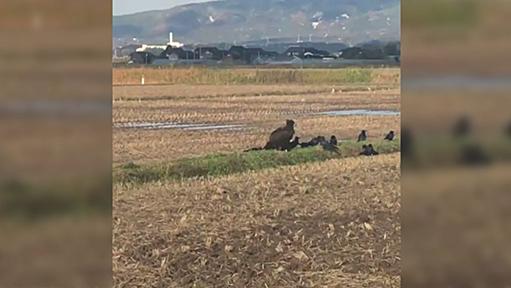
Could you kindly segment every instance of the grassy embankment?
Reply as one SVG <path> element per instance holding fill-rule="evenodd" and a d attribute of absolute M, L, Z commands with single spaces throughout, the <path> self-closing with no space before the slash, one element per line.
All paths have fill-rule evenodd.
<path fill-rule="evenodd" d="M 254 151 L 242 153 L 220 154 L 213 154 L 202 157 L 188 158 L 178 160 L 168 163 L 162 163 L 157 165 L 145 166 L 140 166 L 134 163 L 127 164 L 114 169 L 114 176 L 115 182 L 137 184 L 166 180 L 177 180 L 186 178 L 219 176 L 258 170 L 282 166 L 296 165 L 306 163 L 326 160 L 336 158 L 344 158 L 358 156 L 362 144 L 352 141 L 341 142 L 339 146 L 341 152 L 340 155 L 322 150 L 320 146 L 308 148 L 299 148 L 289 152 L 273 151 Z M 400 141 L 397 139 L 391 142 L 387 141 L 382 141 L 372 142 L 376 151 L 383 154 L 397 152 L 400 150 Z"/>

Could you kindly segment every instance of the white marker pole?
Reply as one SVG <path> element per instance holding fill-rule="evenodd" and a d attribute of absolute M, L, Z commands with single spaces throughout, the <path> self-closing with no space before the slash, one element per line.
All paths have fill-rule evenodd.
<path fill-rule="evenodd" d="M 144 75 L 142 75 L 141 80 L 141 85 L 145 85 L 145 79 Z"/>

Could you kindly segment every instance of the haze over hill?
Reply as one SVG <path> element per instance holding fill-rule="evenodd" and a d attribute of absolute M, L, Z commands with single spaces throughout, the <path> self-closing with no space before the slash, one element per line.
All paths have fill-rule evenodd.
<path fill-rule="evenodd" d="M 151 11 L 113 17 L 113 36 L 116 41 L 126 41 L 133 38 L 146 42 L 165 43 L 168 38 L 168 32 L 172 31 L 177 40 L 188 44 L 199 43 L 237 43 L 265 39 L 272 41 L 295 41 L 299 38 L 304 41 L 329 42 L 340 42 L 352 44 L 374 40 L 398 40 L 400 36 L 400 0 L 242 0 L 224 0 L 178 6 L 167 10 Z"/>

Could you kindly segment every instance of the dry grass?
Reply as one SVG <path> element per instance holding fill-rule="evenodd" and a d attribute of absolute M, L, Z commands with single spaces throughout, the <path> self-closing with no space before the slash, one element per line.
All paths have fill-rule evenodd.
<path fill-rule="evenodd" d="M 260 171 L 211 179 L 149 184 L 136 188 L 114 187 L 114 267 L 115 287 L 368 287 L 399 287 L 400 261 L 399 253 L 400 241 L 399 210 L 400 206 L 399 171 L 399 153 L 368 158 L 350 158 Z"/>
<path fill-rule="evenodd" d="M 204 84 L 213 84 L 217 85 L 228 84 L 300 84 L 308 84 L 312 85 L 325 84 L 385 83 L 399 84 L 399 77 L 400 73 L 398 68 L 383 68 L 379 69 L 365 68 L 339 69 L 250 69 L 217 69 L 195 68 L 115 68 L 113 71 L 113 85 L 136 85 L 140 84 L 143 75 L 146 84 L 191 84 L 195 85 Z"/>
<path fill-rule="evenodd" d="M 375 91 L 384 91 L 397 88 L 397 85 L 390 83 L 382 83 L 378 84 L 351 84 L 347 85 L 335 84 L 325 84 L 305 85 L 291 84 L 269 85 L 257 85 L 253 84 L 239 85 L 193 85 L 185 84 L 163 85 L 147 85 L 113 86 L 114 102 L 133 101 L 195 99 L 205 99 L 219 97 L 235 97 L 258 96 L 307 95 L 313 94 L 330 93 L 333 87 L 338 93 L 347 92 L 362 92 L 370 90 Z"/>
<path fill-rule="evenodd" d="M 467 75 L 468 74 L 507 75 L 509 71 L 508 63 L 510 58 L 509 51 L 511 47 L 511 42 L 507 36 L 506 25 L 511 8 L 510 2 L 502 1 L 493 2 L 483 1 L 464 1 L 459 3 L 439 0 L 441 1 L 415 1 L 403 7 L 403 22 L 402 37 L 407 40 L 407 50 L 402 63 L 406 63 L 407 75 L 428 73 L 434 75 L 450 73 Z M 484 51 L 484 57 L 478 61 L 465 61 L 480 52 L 477 51 Z"/>
<path fill-rule="evenodd" d="M 0 226 L 2 233 L 0 240 L 0 254 L 3 258 L 0 262 L 1 287 L 112 287 L 111 272 L 111 241 L 111 220 L 110 215 L 99 215 L 95 213 L 88 213 L 86 217 L 53 217 L 49 218 L 39 217 L 38 222 L 34 223 L 11 221 L 9 217 L 3 217 Z"/>
<path fill-rule="evenodd" d="M 399 90 L 395 88 L 382 90 L 370 91 L 366 88 L 362 91 L 345 92 L 336 90 L 333 94 L 330 87 L 329 92 L 303 93 L 295 93 L 291 91 L 287 93 L 263 95 L 259 92 L 246 92 L 243 87 L 235 94 L 212 97 L 196 96 L 183 96 L 179 98 L 167 99 L 155 99 L 140 92 L 140 100 L 130 101 L 115 101 L 114 122 L 145 121 L 173 121 L 184 122 L 217 121 L 221 120 L 229 122 L 236 121 L 250 121 L 271 115 L 278 117 L 283 114 L 299 114 L 342 109 L 382 109 L 399 110 Z M 206 95 L 212 91 L 222 91 L 224 87 L 220 86 L 216 88 L 206 87 L 202 90 Z M 168 93 L 180 93 L 174 91 L 180 87 L 166 86 Z M 114 97 L 123 92 L 114 90 Z M 247 90 L 252 91 L 253 87 L 249 86 Z M 180 95 L 186 95 L 186 89 Z M 150 95 L 151 90 L 144 92 Z"/>
<path fill-rule="evenodd" d="M 509 281 L 509 273 L 511 266 L 511 247 L 508 243 L 511 233 L 509 226 L 509 205 L 511 198 L 509 191 L 511 166 L 506 163 L 480 169 L 452 167 L 444 169 L 438 168 L 418 173 L 406 170 L 402 178 L 403 198 L 402 220 L 403 230 L 403 281 L 414 287 L 504 287 Z"/>
<path fill-rule="evenodd" d="M 11 179 L 19 179 L 32 184 L 43 185 L 59 183 L 66 186 L 73 182 L 82 182 L 86 179 L 107 178 L 110 174 L 108 166 L 111 161 L 111 152 L 105 148 L 111 144 L 111 128 L 106 125 L 106 117 L 99 119 L 91 117 L 40 117 L 36 115 L 31 117 L 5 117 L 1 119 L 0 138 L 12 141 L 3 141 L 0 153 L 0 180 Z"/>

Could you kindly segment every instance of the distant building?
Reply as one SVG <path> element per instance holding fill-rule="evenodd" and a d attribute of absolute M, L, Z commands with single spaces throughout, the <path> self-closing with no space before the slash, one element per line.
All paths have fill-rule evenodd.
<path fill-rule="evenodd" d="M 186 50 L 180 47 L 181 48 L 176 48 L 171 46 L 167 46 L 165 50 L 160 54 L 160 58 L 165 58 L 171 60 L 178 60 L 182 59 L 187 60 L 191 60 L 195 59 L 194 54 L 192 51 Z"/>
<path fill-rule="evenodd" d="M 275 52 L 270 52 L 265 50 L 261 48 L 248 48 L 241 46 L 232 46 L 228 51 L 228 56 L 234 61 L 240 62 L 244 64 L 253 64 L 267 58 L 275 57 L 279 54 Z"/>
<path fill-rule="evenodd" d="M 340 51 L 339 56 L 340 58 L 347 59 L 362 59 L 364 58 L 363 49 L 359 47 L 348 47 L 350 48 L 346 48 Z"/>
<path fill-rule="evenodd" d="M 137 64 L 151 64 L 156 57 L 152 53 L 148 52 L 138 52 L 138 51 L 130 54 L 130 63 Z"/>
<path fill-rule="evenodd" d="M 234 61 L 242 61 L 244 58 L 245 54 L 245 50 L 246 48 L 242 46 L 233 45 L 228 51 L 228 56 Z"/>
<path fill-rule="evenodd" d="M 216 60 L 222 60 L 227 55 L 227 51 L 221 50 L 215 47 L 198 47 L 194 50 L 193 54 L 194 52 L 195 59 Z"/>
<path fill-rule="evenodd" d="M 385 57 L 384 51 L 381 47 L 373 45 L 367 45 L 363 47 L 350 47 L 342 50 L 340 53 L 339 57 L 345 59 L 384 59 Z"/>
<path fill-rule="evenodd" d="M 139 52 L 143 52 L 146 51 L 150 49 L 158 49 L 165 50 L 168 46 L 176 48 L 180 48 L 184 46 L 184 44 L 179 42 L 175 42 L 173 39 L 173 34 L 171 31 L 169 34 L 169 42 L 166 44 L 142 44 L 142 46 L 135 51 Z"/>
<path fill-rule="evenodd" d="M 392 42 L 388 42 L 383 48 L 385 55 L 392 56 L 398 56 L 401 54 L 400 47 L 400 43 L 399 41 L 396 41 Z"/>
<path fill-rule="evenodd" d="M 131 44 L 125 46 L 115 47 L 113 50 L 113 56 L 116 57 L 124 57 L 128 56 L 139 48 L 141 48 L 141 45 L 135 44 Z"/>
<path fill-rule="evenodd" d="M 294 46 L 296 47 L 292 47 L 288 48 L 285 52 L 285 55 L 298 57 L 302 59 L 320 59 L 328 57 L 332 57 L 329 52 L 309 47 L 304 47 Z"/>
<path fill-rule="evenodd" d="M 184 44 L 180 42 L 175 42 L 173 39 L 173 32 L 169 32 L 169 43 L 168 41 L 167 46 L 170 46 L 176 48 L 180 48 L 184 46 Z"/>
<path fill-rule="evenodd" d="M 290 65 L 290 66 L 303 65 L 303 59 L 300 58 L 295 56 L 282 55 L 278 55 L 278 56 L 268 59 L 262 63 L 260 64 L 277 65 L 281 65 L 285 66 Z"/>

